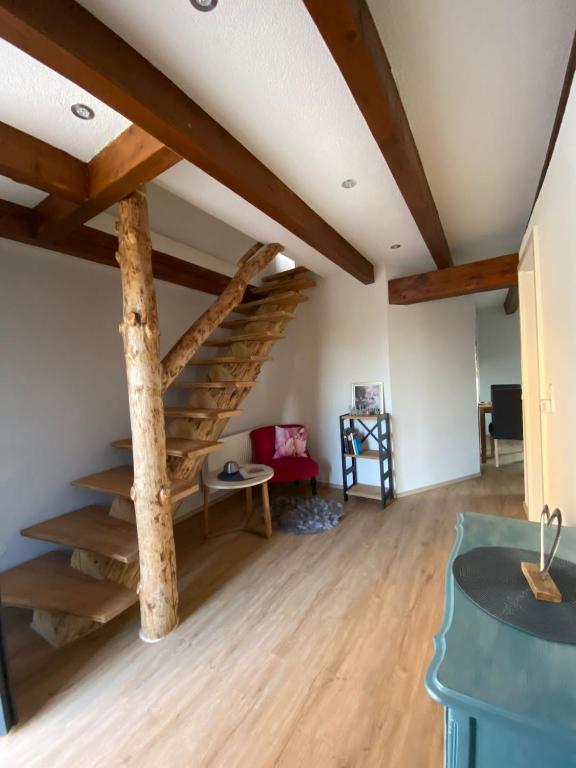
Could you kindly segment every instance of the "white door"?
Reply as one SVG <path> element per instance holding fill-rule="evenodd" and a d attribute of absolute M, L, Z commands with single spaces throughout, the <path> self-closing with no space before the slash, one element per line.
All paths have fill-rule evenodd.
<path fill-rule="evenodd" d="M 541 310 L 537 232 L 534 227 L 524 241 L 521 249 L 518 279 L 521 340 L 522 386 L 524 441 L 524 466 L 525 498 L 529 519 L 538 521 L 546 497 L 544 464 L 545 458 L 542 413 L 543 352 L 541 338 L 540 314 Z"/>

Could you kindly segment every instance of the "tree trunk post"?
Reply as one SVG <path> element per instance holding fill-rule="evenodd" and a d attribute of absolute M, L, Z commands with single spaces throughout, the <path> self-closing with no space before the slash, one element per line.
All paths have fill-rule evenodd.
<path fill-rule="evenodd" d="M 162 397 L 159 325 L 152 269 L 147 203 L 144 188 L 140 188 L 120 203 L 118 231 L 119 245 L 117 256 L 121 272 L 123 296 L 123 321 L 119 328 L 123 338 L 128 388 L 134 467 L 134 482 L 131 495 L 134 502 L 139 549 L 140 575 L 139 593 L 141 616 L 140 638 L 149 642 L 157 641 L 169 633 L 178 623 L 178 599 L 170 485 L 167 470 L 164 413 Z"/>

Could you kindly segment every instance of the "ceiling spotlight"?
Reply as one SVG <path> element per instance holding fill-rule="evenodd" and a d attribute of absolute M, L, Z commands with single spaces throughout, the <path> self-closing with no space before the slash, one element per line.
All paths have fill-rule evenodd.
<path fill-rule="evenodd" d="M 71 110 L 74 115 L 78 118 L 84 120 L 91 120 L 94 118 L 95 114 L 94 110 L 90 107 L 84 104 L 80 103 L 76 103 L 71 106 Z"/>
<path fill-rule="evenodd" d="M 354 179 L 345 179 L 341 184 L 342 188 L 349 189 L 354 187 L 357 185 L 357 181 Z"/>
<path fill-rule="evenodd" d="M 390 245 L 391 250 L 392 249 L 397 249 L 401 248 L 401 244 L 397 243 Z"/>
<path fill-rule="evenodd" d="M 217 5 L 218 0 L 190 0 L 191 5 L 197 10 L 204 12 L 208 12 L 214 10 Z"/>

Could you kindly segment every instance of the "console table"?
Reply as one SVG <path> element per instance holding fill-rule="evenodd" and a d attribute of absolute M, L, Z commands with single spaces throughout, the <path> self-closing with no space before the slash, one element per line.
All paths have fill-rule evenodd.
<path fill-rule="evenodd" d="M 493 618 L 476 606 L 455 584 L 452 574 L 452 564 L 456 556 L 478 546 L 510 546 L 539 549 L 539 524 L 491 516 L 469 513 L 458 516 L 456 542 L 447 567 L 444 619 L 435 640 L 435 653 L 426 677 L 426 687 L 431 696 L 445 707 L 445 768 L 576 768 L 576 645 L 549 642 L 520 631 Z M 564 528 L 557 556 L 576 561 L 576 528 Z"/>

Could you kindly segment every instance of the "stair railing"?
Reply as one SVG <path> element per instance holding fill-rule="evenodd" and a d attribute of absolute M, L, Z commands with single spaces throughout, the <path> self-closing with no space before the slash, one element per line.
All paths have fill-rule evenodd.
<path fill-rule="evenodd" d="M 283 249 L 282 245 L 275 243 L 264 246 L 260 243 L 256 243 L 242 256 L 238 263 L 238 270 L 224 290 L 216 300 L 190 327 L 174 345 L 164 358 L 162 362 L 162 391 L 164 391 L 181 372 L 204 342 L 224 320 L 242 301 L 246 289 L 251 279 L 263 269 Z"/>

